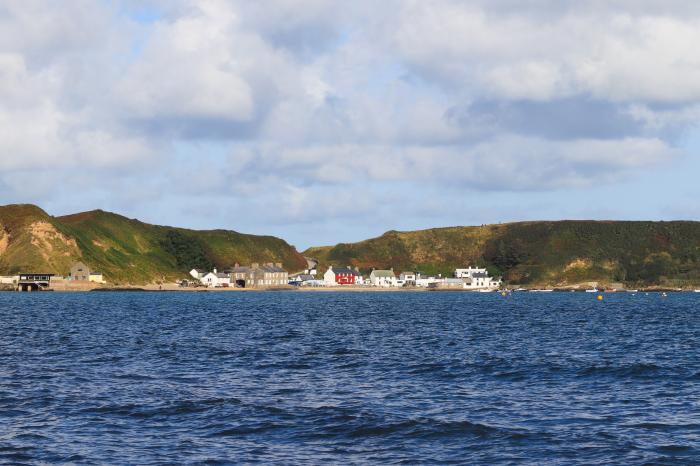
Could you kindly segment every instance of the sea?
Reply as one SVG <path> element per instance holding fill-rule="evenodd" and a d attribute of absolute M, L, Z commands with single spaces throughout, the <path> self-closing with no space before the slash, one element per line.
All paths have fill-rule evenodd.
<path fill-rule="evenodd" d="M 700 293 L 607 293 L 601 301 L 593 293 L 551 293 L 373 292 L 90 293 L 0 293 L 0 464 L 286 464 L 681 465 L 700 464 Z"/>

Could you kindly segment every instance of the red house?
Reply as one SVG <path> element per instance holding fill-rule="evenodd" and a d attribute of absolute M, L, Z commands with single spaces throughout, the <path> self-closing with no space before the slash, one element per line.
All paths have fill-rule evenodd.
<path fill-rule="evenodd" d="M 324 275 L 324 280 L 327 284 L 348 285 L 358 284 L 361 283 L 362 278 L 359 272 L 348 267 L 344 268 L 333 267 L 329 267 L 328 271 Z"/>

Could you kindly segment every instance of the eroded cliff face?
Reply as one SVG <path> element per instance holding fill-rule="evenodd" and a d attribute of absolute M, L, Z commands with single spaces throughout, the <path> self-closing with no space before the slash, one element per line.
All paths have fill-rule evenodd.
<path fill-rule="evenodd" d="M 9 245 L 9 239 L 10 241 L 9 233 L 6 232 L 3 225 L 1 223 L 0 226 L 0 256 L 2 256 L 6 251 Z"/>
<path fill-rule="evenodd" d="M 82 256 L 81 252 L 75 239 L 68 237 L 57 230 L 55 226 L 48 222 L 41 221 L 30 224 L 28 229 L 31 236 L 31 244 L 38 249 L 40 255 L 48 262 L 52 261 L 57 254 L 66 257 L 73 257 L 77 258 Z"/>

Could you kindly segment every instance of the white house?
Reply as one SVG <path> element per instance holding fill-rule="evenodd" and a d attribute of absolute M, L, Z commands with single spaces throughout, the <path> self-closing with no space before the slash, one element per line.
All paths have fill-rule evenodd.
<path fill-rule="evenodd" d="M 230 278 L 230 274 L 222 273 L 218 273 L 216 268 L 213 271 L 206 274 L 200 280 L 205 286 L 213 288 L 222 287 L 228 287 L 231 283 Z"/>
<path fill-rule="evenodd" d="M 100 272 L 90 272 L 89 277 L 89 281 L 92 282 L 102 284 L 106 283 L 106 282 L 102 273 Z"/>
<path fill-rule="evenodd" d="M 468 268 L 462 269 L 456 269 L 454 273 L 454 278 L 472 278 L 473 274 L 478 273 L 486 273 L 487 275 L 487 270 L 484 268 L 478 268 L 469 266 Z"/>
<path fill-rule="evenodd" d="M 442 279 L 431 276 L 424 276 L 417 272 L 415 280 L 415 287 L 427 288 L 436 283 Z"/>
<path fill-rule="evenodd" d="M 0 284 L 16 284 L 19 280 L 19 276 L 0 276 Z"/>
<path fill-rule="evenodd" d="M 468 289 L 498 289 L 501 285 L 501 280 L 490 276 L 485 268 L 475 268 L 469 267 L 465 269 L 455 269 L 455 277 L 465 279 L 465 287 Z"/>
<path fill-rule="evenodd" d="M 397 280 L 392 268 L 389 270 L 372 270 L 369 277 L 371 285 L 377 287 L 397 287 Z"/>
<path fill-rule="evenodd" d="M 193 278 L 197 280 L 201 280 L 207 273 L 207 272 L 201 269 L 191 269 L 190 274 Z"/>

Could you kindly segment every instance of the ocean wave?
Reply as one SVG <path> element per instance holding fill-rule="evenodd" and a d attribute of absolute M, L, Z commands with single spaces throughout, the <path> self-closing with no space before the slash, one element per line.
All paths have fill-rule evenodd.
<path fill-rule="evenodd" d="M 620 365 L 592 365 L 579 369 L 579 376 L 605 376 L 628 377 L 632 378 L 637 377 L 643 378 L 650 377 L 657 377 L 659 373 L 669 371 L 669 369 L 652 363 L 632 363 Z"/>

